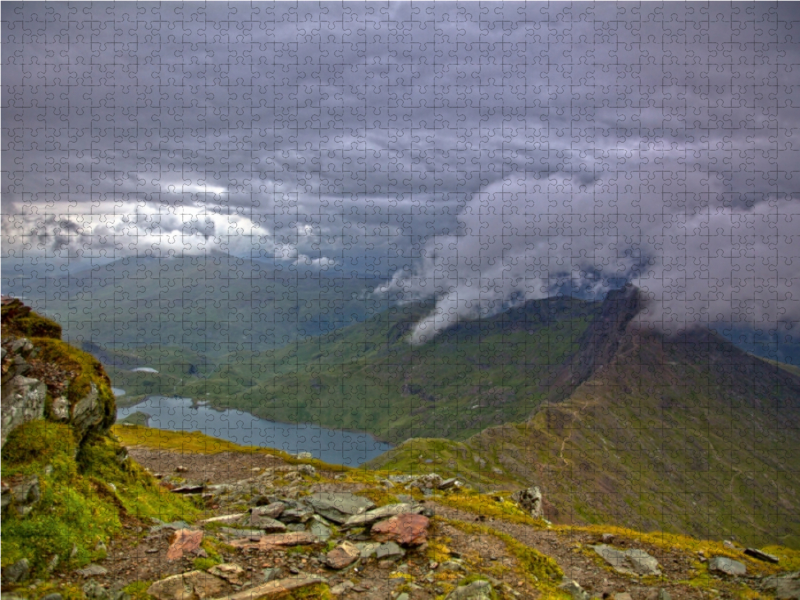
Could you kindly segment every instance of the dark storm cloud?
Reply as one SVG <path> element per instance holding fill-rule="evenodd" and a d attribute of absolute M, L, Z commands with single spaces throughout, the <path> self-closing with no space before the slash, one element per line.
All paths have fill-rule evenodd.
<path fill-rule="evenodd" d="M 656 297 L 649 319 L 682 323 L 721 318 L 763 323 L 798 319 L 800 303 L 790 289 L 797 280 L 798 212 L 797 92 L 800 88 L 796 6 L 777 4 L 387 4 L 3 3 L 3 227 L 6 255 L 78 252 L 85 258 L 112 248 L 117 256 L 145 250 L 199 253 L 216 249 L 310 265 L 395 275 L 385 290 L 411 297 L 437 294 L 438 308 L 416 328 L 417 340 L 462 318 L 491 312 L 511 301 L 548 296 L 567 284 L 599 294 L 619 279 L 633 279 Z M 78 223 L 80 235 L 58 224 Z"/>

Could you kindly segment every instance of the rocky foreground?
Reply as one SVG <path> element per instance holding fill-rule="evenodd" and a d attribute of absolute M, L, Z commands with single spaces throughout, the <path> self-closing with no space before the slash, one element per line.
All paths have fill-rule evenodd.
<path fill-rule="evenodd" d="M 308 463 L 291 464 L 271 455 L 247 453 L 192 454 L 141 447 L 129 449 L 131 457 L 152 471 L 170 493 L 192 498 L 204 511 L 196 521 L 159 522 L 126 515 L 123 534 L 109 543 L 104 558 L 71 572 L 55 573 L 52 581 L 27 581 L 24 564 L 3 569 L 6 586 L 15 590 L 2 598 L 32 597 L 56 600 L 83 596 L 96 599 L 150 598 L 169 600 L 216 598 L 251 600 L 259 598 L 465 599 L 562 597 L 583 600 L 593 597 L 620 600 L 679 600 L 691 598 L 800 598 L 800 573 L 786 570 L 798 566 L 798 553 L 784 549 L 782 555 L 742 548 L 732 542 L 703 542 L 675 536 L 641 534 L 620 529 L 558 527 L 532 515 L 541 511 L 541 496 L 534 490 L 516 494 L 476 494 L 462 488 L 458 480 L 445 480 L 435 475 L 381 475 L 361 470 L 334 471 Z"/>

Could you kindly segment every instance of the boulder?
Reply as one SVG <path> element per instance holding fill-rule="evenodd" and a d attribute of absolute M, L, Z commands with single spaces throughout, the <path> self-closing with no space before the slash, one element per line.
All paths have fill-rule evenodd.
<path fill-rule="evenodd" d="M 512 500 L 518 504 L 522 509 L 527 511 L 535 518 L 541 518 L 544 516 L 543 511 L 543 499 L 541 491 L 538 487 L 534 486 L 526 489 L 516 491 L 511 495 Z"/>
<path fill-rule="evenodd" d="M 371 532 L 373 538 L 380 542 L 393 541 L 403 545 L 411 545 L 416 546 L 421 545 L 427 541 L 427 532 L 430 522 L 428 518 L 422 515 L 407 513 L 403 513 L 380 522 L 373 526 Z"/>
<path fill-rule="evenodd" d="M 317 493 L 309 496 L 306 500 L 316 513 L 330 520 L 341 524 L 346 522 L 352 516 L 361 514 L 373 508 L 375 503 L 366 498 L 349 493 Z"/>
<path fill-rule="evenodd" d="M 597 545 L 592 547 L 595 551 L 601 557 L 617 571 L 624 574 L 633 575 L 653 575 L 657 576 L 661 575 L 657 560 L 641 549 L 620 550 L 608 545 Z"/>
<path fill-rule="evenodd" d="M 708 565 L 709 572 L 717 572 L 732 576 L 746 575 L 746 566 L 742 563 L 724 556 L 717 556 L 710 559 Z"/>

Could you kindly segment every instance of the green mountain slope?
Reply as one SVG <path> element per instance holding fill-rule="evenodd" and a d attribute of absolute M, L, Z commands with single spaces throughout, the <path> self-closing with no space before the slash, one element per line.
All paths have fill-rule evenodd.
<path fill-rule="evenodd" d="M 183 394 L 209 400 L 215 405 L 246 410 L 264 418 L 292 422 L 311 422 L 330 427 L 364 430 L 395 443 L 408 438 L 433 435 L 462 440 L 491 425 L 525 419 L 553 390 L 549 382 L 562 363 L 577 350 L 576 341 L 592 320 L 599 304 L 564 297 L 530 302 L 492 318 L 462 323 L 421 346 L 412 346 L 405 340 L 410 329 L 431 307 L 423 304 L 398 306 L 378 314 L 364 322 L 272 351 L 258 354 L 240 353 L 226 359 L 224 366 L 206 378 L 184 381 Z"/>
<path fill-rule="evenodd" d="M 521 482 L 542 487 L 552 521 L 592 523 L 608 522 L 648 530 L 661 530 L 717 539 L 734 537 L 748 544 L 775 540 L 797 548 L 800 544 L 800 377 L 746 353 L 710 331 L 698 329 L 668 339 L 657 333 L 642 331 L 628 323 L 621 334 L 607 327 L 608 338 L 597 342 L 596 349 L 616 348 L 602 361 L 600 349 L 586 378 L 565 401 L 543 404 L 528 421 L 490 428 L 458 444 L 445 440 L 411 440 L 370 463 L 371 467 L 429 470 L 460 476 L 485 486 L 500 487 Z M 576 373 L 574 357 L 564 368 Z"/>

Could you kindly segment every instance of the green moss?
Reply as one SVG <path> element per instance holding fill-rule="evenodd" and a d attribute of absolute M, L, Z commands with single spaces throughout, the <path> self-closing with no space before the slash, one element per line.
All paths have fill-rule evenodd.
<path fill-rule="evenodd" d="M 136 581 L 125 586 L 122 591 L 126 592 L 130 596 L 131 600 L 152 600 L 153 596 L 149 595 L 147 591 L 152 584 L 152 581 Z"/>
<path fill-rule="evenodd" d="M 315 585 L 293 591 L 286 596 L 286 600 L 333 600 L 333 595 L 331 594 L 329 586 L 325 583 L 320 583 Z"/>
<path fill-rule="evenodd" d="M 111 537 L 121 531 L 121 517 L 126 514 L 141 518 L 159 517 L 163 520 L 192 519 L 200 512 L 186 500 L 165 490 L 134 461 L 122 459 L 125 455 L 118 443 L 109 437 L 94 436 L 87 439 L 76 455 L 77 446 L 70 426 L 38 420 L 24 425 L 10 435 L 2 452 L 2 474 L 5 481 L 13 480 L 14 476 L 34 474 L 38 477 L 41 497 L 30 513 L 22 517 L 12 510 L 3 520 L 2 539 L 2 565 L 11 564 L 24 557 L 30 561 L 34 577 L 43 575 L 47 563 L 57 554 L 60 568 L 71 569 L 102 558 L 102 550 L 96 550 L 99 542 L 107 543 Z"/>
<path fill-rule="evenodd" d="M 456 528 L 471 534 L 480 535 L 492 535 L 504 542 L 508 550 L 517 560 L 519 564 L 518 574 L 528 579 L 531 584 L 538 589 L 556 594 L 555 586 L 562 580 L 564 573 L 557 563 L 551 558 L 534 549 L 527 546 L 506 533 L 495 530 L 487 526 L 455 520 L 443 519 L 443 521 Z"/>
<path fill-rule="evenodd" d="M 205 571 L 218 564 L 220 564 L 220 561 L 209 557 L 200 557 L 193 560 L 193 568 L 196 570 L 201 570 Z"/>
<path fill-rule="evenodd" d="M 77 448 L 72 428 L 64 424 L 54 423 L 39 419 L 24 424 L 11 432 L 2 451 L 3 464 L 2 468 L 3 478 L 19 473 L 33 473 L 42 471 L 45 465 L 49 464 L 57 457 L 73 457 Z"/>
<path fill-rule="evenodd" d="M 25 306 L 18 300 L 2 305 L 2 323 L 4 336 L 16 336 L 61 339 L 62 327 L 57 323 L 32 311 L 29 307 Z"/>
<path fill-rule="evenodd" d="M 77 403 L 91 392 L 92 383 L 97 388 L 98 400 L 103 409 L 104 417 L 100 426 L 106 430 L 113 424 L 116 418 L 116 408 L 114 396 L 111 390 L 111 383 L 101 363 L 89 354 L 75 348 L 57 339 L 43 338 L 33 338 L 32 341 L 38 350 L 37 361 L 54 364 L 73 374 L 68 386 L 66 395 L 71 407 Z"/>

